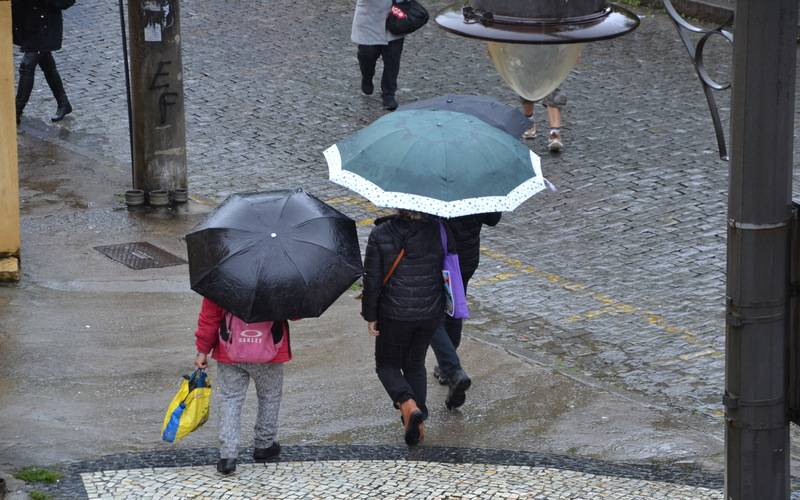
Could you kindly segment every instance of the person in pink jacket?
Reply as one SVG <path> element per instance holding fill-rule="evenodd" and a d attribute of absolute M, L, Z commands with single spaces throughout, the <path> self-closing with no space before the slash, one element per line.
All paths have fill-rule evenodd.
<path fill-rule="evenodd" d="M 258 402 L 258 409 L 256 421 L 253 459 L 257 462 L 263 462 L 278 455 L 281 450 L 279 443 L 275 440 L 283 382 L 283 363 L 292 360 L 288 321 L 276 321 L 272 327 L 273 337 L 285 335 L 287 340 L 281 344 L 275 358 L 270 363 L 233 363 L 227 354 L 224 342 L 220 342 L 220 325 L 227 311 L 205 297 L 200 310 L 197 329 L 195 333 L 197 354 L 194 362 L 197 368 L 207 368 L 209 355 L 218 362 L 217 391 L 220 418 L 219 423 L 220 457 L 216 470 L 225 475 L 235 472 L 237 461 L 241 413 L 250 378 L 254 381 Z"/>

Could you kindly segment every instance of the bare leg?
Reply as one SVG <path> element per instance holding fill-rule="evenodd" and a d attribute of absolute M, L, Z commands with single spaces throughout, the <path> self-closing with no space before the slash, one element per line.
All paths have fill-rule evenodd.
<path fill-rule="evenodd" d="M 533 120 L 534 108 L 534 103 L 531 101 L 524 100 L 522 103 L 522 111 L 525 116 L 532 120 Z"/>
<path fill-rule="evenodd" d="M 536 127 L 534 119 L 534 109 L 535 103 L 531 101 L 525 100 L 523 98 L 522 105 L 522 111 L 525 116 L 531 121 L 531 125 L 528 129 L 524 131 L 522 137 L 525 139 L 531 139 L 535 137 L 536 133 Z"/>
<path fill-rule="evenodd" d="M 563 143 L 560 132 L 561 120 L 561 116 L 560 109 L 555 106 L 547 106 L 549 126 L 550 124 L 550 130 L 548 134 L 548 150 L 554 153 L 559 153 L 563 147 Z"/>
<path fill-rule="evenodd" d="M 560 108 L 553 106 L 548 106 L 547 109 L 550 128 L 557 129 L 561 127 L 561 117 Z"/>

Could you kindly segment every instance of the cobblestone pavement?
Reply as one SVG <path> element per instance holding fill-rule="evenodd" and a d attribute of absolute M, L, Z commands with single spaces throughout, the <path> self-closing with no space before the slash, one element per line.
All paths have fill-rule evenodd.
<path fill-rule="evenodd" d="M 456 498 L 505 499 L 572 499 L 604 496 L 621 500 L 690 498 L 697 499 L 722 499 L 722 492 L 701 488 L 623 478 L 614 478 L 563 470 L 531 467 L 396 461 L 329 461 L 325 462 L 291 462 L 262 465 L 241 465 L 233 477 L 221 477 L 212 466 L 184 468 L 121 470 L 83 474 L 83 480 L 89 499 L 115 498 L 126 499 L 157 498 L 195 498 L 199 496 L 214 498 L 248 499 L 263 498 L 265 494 L 278 498 L 414 498 L 435 499 Z"/>
<path fill-rule="evenodd" d="M 224 477 L 215 472 L 216 448 L 189 449 L 113 456 L 94 461 L 71 464 L 64 469 L 65 476 L 58 484 L 41 489 L 58 498 L 263 498 L 266 494 L 271 498 L 473 498 L 566 499 L 610 498 L 619 499 L 709 499 L 722 497 L 722 477 L 691 469 L 641 464 L 618 464 L 576 457 L 500 450 L 453 448 L 423 448 L 413 449 L 385 446 L 291 446 L 284 449 L 279 461 L 254 465 L 250 456 L 253 450 L 242 450 L 236 475 Z"/>
<path fill-rule="evenodd" d="M 547 155 L 543 133 L 530 144 L 543 157 L 543 171 L 560 191 L 540 194 L 503 219 L 497 228 L 485 231 L 482 265 L 471 288 L 478 318 L 467 327 L 466 334 L 483 336 L 521 353 L 663 405 L 708 416 L 710 422 L 719 422 L 723 382 L 725 235 L 727 165 L 719 160 L 706 104 L 684 49 L 665 15 L 643 10 L 642 26 L 630 36 L 585 47 L 581 64 L 562 86 L 569 99 L 564 116 L 565 151 L 559 156 Z M 348 41 L 353 1 L 305 2 L 278 0 L 267 2 L 185 0 L 182 7 L 190 192 L 216 201 L 235 191 L 301 186 L 359 220 L 363 237 L 376 210 L 359 198 L 328 181 L 322 150 L 383 114 L 379 98 L 360 96 L 355 47 Z M 115 3 L 85 0 L 66 12 L 65 49 L 56 56 L 76 111 L 61 127 L 43 124 L 55 105 L 41 77 L 21 129 L 118 164 L 127 164 L 129 155 L 118 15 Z M 401 103 L 450 92 L 490 94 L 515 105 L 515 97 L 491 67 L 482 44 L 448 35 L 432 24 L 407 39 L 401 68 L 399 98 Z M 706 57 L 727 69 L 729 56 L 724 48 L 712 47 Z M 718 95 L 726 123 L 728 95 Z M 544 130 L 544 108 L 537 108 L 540 130 Z M 445 5 L 433 0 L 431 11 Z"/>

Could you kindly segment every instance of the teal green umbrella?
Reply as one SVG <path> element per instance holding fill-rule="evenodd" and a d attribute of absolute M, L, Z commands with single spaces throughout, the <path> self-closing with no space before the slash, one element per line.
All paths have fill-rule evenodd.
<path fill-rule="evenodd" d="M 433 110 L 407 110 L 388 114 L 346 139 L 325 150 L 331 180 L 360 194 L 378 206 L 414 210 L 446 217 L 512 210 L 545 187 L 538 157 L 516 138 L 471 115 L 456 112 Z"/>

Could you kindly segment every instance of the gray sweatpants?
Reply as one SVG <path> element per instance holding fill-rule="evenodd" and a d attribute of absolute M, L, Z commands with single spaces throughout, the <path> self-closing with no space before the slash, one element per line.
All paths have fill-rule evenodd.
<path fill-rule="evenodd" d="M 258 411 L 254 429 L 255 435 L 254 444 L 256 448 L 267 448 L 271 446 L 277 433 L 279 409 L 282 394 L 283 376 L 283 363 L 245 364 L 230 364 L 218 363 L 218 374 L 217 378 L 219 418 L 220 459 L 235 458 L 239 455 L 237 449 L 240 438 L 240 426 L 241 414 L 250 378 L 254 381 L 258 402 Z"/>

